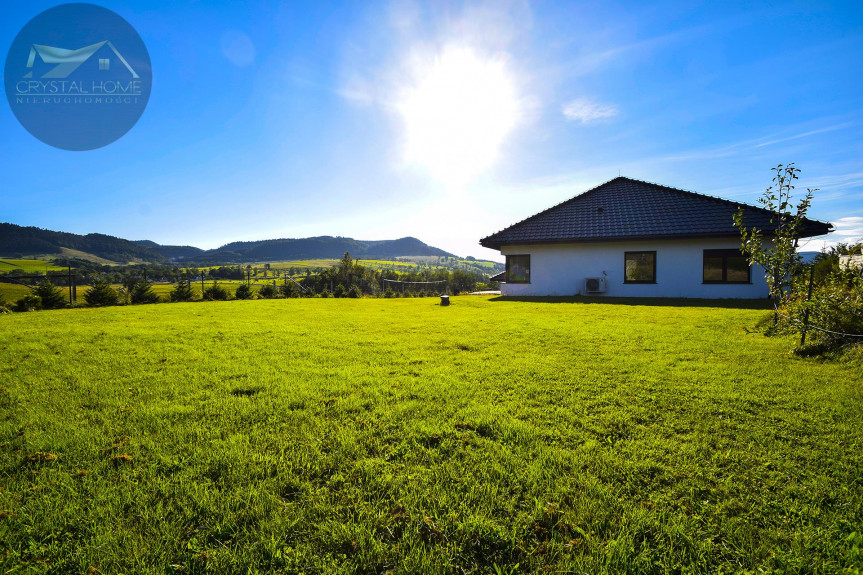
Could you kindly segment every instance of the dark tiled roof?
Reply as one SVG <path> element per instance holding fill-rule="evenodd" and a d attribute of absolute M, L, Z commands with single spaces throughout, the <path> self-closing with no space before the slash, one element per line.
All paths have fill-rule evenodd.
<path fill-rule="evenodd" d="M 768 233 L 775 229 L 768 210 L 732 201 L 624 177 L 617 177 L 597 187 L 480 240 L 482 246 L 495 249 L 508 245 L 592 242 L 643 239 L 672 239 L 706 237 L 740 237 L 732 217 L 742 207 L 746 224 Z M 801 237 L 823 235 L 832 231 L 832 224 L 806 219 Z"/>

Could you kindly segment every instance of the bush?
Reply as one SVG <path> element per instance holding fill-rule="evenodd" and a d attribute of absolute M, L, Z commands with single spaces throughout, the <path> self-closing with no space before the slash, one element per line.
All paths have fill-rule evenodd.
<path fill-rule="evenodd" d="M 15 310 L 21 312 L 27 312 L 41 309 L 41 298 L 37 295 L 31 293 L 16 301 Z"/>
<path fill-rule="evenodd" d="M 260 297 L 268 299 L 276 298 L 277 293 L 276 287 L 271 284 L 264 284 L 260 289 L 258 293 Z"/>
<path fill-rule="evenodd" d="M 330 298 L 334 296 L 329 292 L 329 290 L 325 288 L 323 291 L 322 293 L 321 291 L 320 297 L 325 298 Z"/>
<path fill-rule="evenodd" d="M 848 344 L 863 343 L 863 337 L 852 337 L 856 335 L 863 335 L 863 280 L 857 275 L 846 272 L 831 274 L 825 283 L 814 288 L 811 299 L 807 300 L 807 289 L 802 285 L 795 290 L 793 296 L 785 298 L 779 308 L 779 320 L 777 331 L 788 333 L 802 333 L 807 311 L 809 327 L 807 331 L 807 349 L 799 351 L 820 353 L 837 349 Z"/>
<path fill-rule="evenodd" d="M 229 299 L 229 292 L 216 281 L 212 285 L 206 288 L 203 293 L 203 299 L 207 301 L 223 301 Z"/>
<path fill-rule="evenodd" d="M 300 290 L 295 283 L 290 281 L 282 286 L 281 286 L 280 290 L 283 296 L 287 298 L 296 298 L 301 296 Z"/>
<path fill-rule="evenodd" d="M 91 286 L 89 290 L 85 293 L 84 298 L 87 304 L 94 307 L 103 306 L 116 305 L 119 297 L 117 291 L 103 278 L 98 278 Z"/>
<path fill-rule="evenodd" d="M 153 291 L 152 284 L 146 280 L 142 280 L 134 284 L 134 285 L 130 291 L 130 300 L 132 304 L 151 304 L 159 302 L 159 296 Z"/>
<path fill-rule="evenodd" d="M 361 289 L 357 286 L 355 285 L 351 287 L 351 288 L 348 292 L 348 297 L 353 298 L 359 298 L 363 296 Z"/>
<path fill-rule="evenodd" d="M 34 291 L 34 295 L 40 297 L 42 309 L 57 309 L 65 307 L 67 302 L 61 290 L 55 287 L 47 278 L 41 282 Z"/>
<path fill-rule="evenodd" d="M 335 289 L 334 292 L 334 297 L 339 298 L 343 298 L 347 296 L 347 291 L 344 285 L 340 284 L 338 284 Z"/>
<path fill-rule="evenodd" d="M 185 302 L 193 300 L 194 295 L 189 282 L 186 280 L 179 280 L 170 293 L 170 300 L 173 302 Z"/>
<path fill-rule="evenodd" d="M 391 298 L 395 297 L 395 294 L 392 289 L 388 288 L 384 291 L 383 297 L 387 298 Z"/>
<path fill-rule="evenodd" d="M 247 284 L 242 284 L 237 287 L 235 294 L 235 298 L 243 300 L 251 299 L 252 293 L 251 287 Z"/>

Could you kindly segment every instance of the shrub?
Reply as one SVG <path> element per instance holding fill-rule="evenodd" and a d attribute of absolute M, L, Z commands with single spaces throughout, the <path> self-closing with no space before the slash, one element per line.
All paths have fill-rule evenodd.
<path fill-rule="evenodd" d="M 153 290 L 152 285 L 153 284 L 146 280 L 142 280 L 135 283 L 130 291 L 130 300 L 132 304 L 149 304 L 156 303 L 159 301 L 159 297 Z"/>
<path fill-rule="evenodd" d="M 391 298 L 395 297 L 395 295 L 392 289 L 388 288 L 384 291 L 383 297 L 387 298 Z"/>
<path fill-rule="evenodd" d="M 348 292 L 348 297 L 353 298 L 359 298 L 363 296 L 361 289 L 357 286 L 355 285 L 351 287 L 351 288 Z"/>
<path fill-rule="evenodd" d="M 295 283 L 289 281 L 289 282 L 280 287 L 280 291 L 284 297 L 289 298 L 296 298 L 301 296 L 300 290 Z"/>
<path fill-rule="evenodd" d="M 819 353 L 836 349 L 847 344 L 863 343 L 863 338 L 853 335 L 863 335 L 863 280 L 857 275 L 845 272 L 831 274 L 825 283 L 814 288 L 811 299 L 807 300 L 807 291 L 802 285 L 794 291 L 794 295 L 785 298 L 779 309 L 778 331 L 789 333 L 801 333 L 808 313 L 807 339 L 809 343 L 806 350 L 799 350 Z"/>
<path fill-rule="evenodd" d="M 347 296 L 347 291 L 344 285 L 340 284 L 338 284 L 335 289 L 334 292 L 334 297 L 339 298 L 343 298 Z"/>
<path fill-rule="evenodd" d="M 212 285 L 206 288 L 203 293 L 203 299 L 207 301 L 223 301 L 229 299 L 229 292 L 216 281 Z"/>
<path fill-rule="evenodd" d="M 325 298 L 330 298 L 334 296 L 329 292 L 329 290 L 325 288 L 323 291 L 322 293 L 321 291 L 320 297 Z"/>
<path fill-rule="evenodd" d="M 116 305 L 118 301 L 118 292 L 103 278 L 98 278 L 91 286 L 89 290 L 85 293 L 84 298 L 87 304 L 94 307 L 103 306 Z"/>
<path fill-rule="evenodd" d="M 65 307 L 67 302 L 61 290 L 55 287 L 47 278 L 41 282 L 34 291 L 34 295 L 40 296 L 42 309 L 57 309 Z"/>
<path fill-rule="evenodd" d="M 194 296 L 189 281 L 180 279 L 175 285 L 170 294 L 170 300 L 173 302 L 184 302 L 191 301 Z"/>
<path fill-rule="evenodd" d="M 260 289 L 258 293 L 261 297 L 268 299 L 276 298 L 277 293 L 277 289 L 271 284 L 264 284 Z"/>
<path fill-rule="evenodd" d="M 251 287 L 247 284 L 242 284 L 237 287 L 235 294 L 235 298 L 244 300 L 247 299 L 251 299 L 252 293 Z"/>
<path fill-rule="evenodd" d="M 37 295 L 33 294 L 29 294 L 18 300 L 17 299 L 15 310 L 21 312 L 25 312 L 37 310 L 41 308 L 41 298 Z"/>

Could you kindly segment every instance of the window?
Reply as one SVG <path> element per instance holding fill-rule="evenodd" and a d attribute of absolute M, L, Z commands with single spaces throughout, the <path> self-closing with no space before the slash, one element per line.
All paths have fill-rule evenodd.
<path fill-rule="evenodd" d="M 737 249 L 719 249 L 717 250 L 703 250 L 703 283 L 750 283 L 750 268 L 747 258 Z"/>
<path fill-rule="evenodd" d="M 656 251 L 640 251 L 638 252 L 625 252 L 625 260 L 624 283 L 656 283 Z"/>
<path fill-rule="evenodd" d="M 530 255 L 506 255 L 506 283 L 530 283 Z"/>

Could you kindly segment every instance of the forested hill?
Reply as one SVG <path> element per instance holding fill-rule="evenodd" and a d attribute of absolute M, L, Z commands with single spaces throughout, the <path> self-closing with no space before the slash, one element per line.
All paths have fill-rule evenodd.
<path fill-rule="evenodd" d="M 168 259 L 152 249 L 131 241 L 111 236 L 95 233 L 84 235 L 47 230 L 35 227 L 24 227 L 7 223 L 0 223 L 0 257 L 32 256 L 41 255 L 71 255 L 64 249 L 91 255 L 118 263 L 138 262 L 143 263 L 167 263 Z"/>
<path fill-rule="evenodd" d="M 296 239 L 281 239 L 246 242 L 234 242 L 213 250 L 203 250 L 195 247 L 161 245 L 148 240 L 131 241 L 102 234 L 80 235 L 0 222 L 0 257 L 13 258 L 17 256 L 61 256 L 76 257 L 69 250 L 124 264 L 132 262 L 165 264 L 171 262 L 187 265 L 211 265 L 256 262 L 340 258 L 348 251 L 354 258 L 375 259 L 388 259 L 401 256 L 456 256 L 440 249 L 430 246 L 415 238 L 409 237 L 393 240 L 366 241 L 349 238 L 326 236 Z"/>

